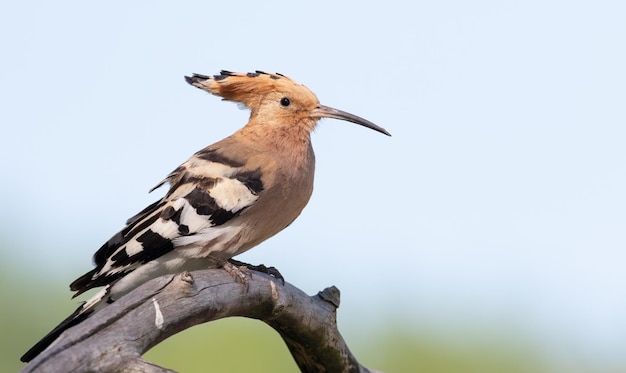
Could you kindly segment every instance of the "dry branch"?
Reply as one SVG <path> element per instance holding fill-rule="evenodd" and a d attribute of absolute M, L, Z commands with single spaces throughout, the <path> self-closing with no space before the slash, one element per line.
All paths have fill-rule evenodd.
<path fill-rule="evenodd" d="M 168 337 L 194 325 L 231 316 L 241 316 L 262 320 L 276 330 L 284 340 L 302 372 L 370 372 L 361 366 L 349 350 L 336 326 L 336 309 L 339 304 L 339 291 L 334 287 L 328 288 L 314 296 L 309 296 L 290 284 L 283 285 L 268 275 L 255 272 L 248 279 L 247 288 L 220 268 L 157 278 L 144 284 L 119 300 L 63 334 L 45 351 L 26 366 L 22 372 L 36 373 L 51 372 L 172 372 L 141 359 L 142 354 Z"/>

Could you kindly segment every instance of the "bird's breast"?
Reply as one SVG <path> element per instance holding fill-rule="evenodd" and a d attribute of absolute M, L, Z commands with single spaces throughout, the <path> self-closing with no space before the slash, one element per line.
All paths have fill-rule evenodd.
<path fill-rule="evenodd" d="M 299 158 L 284 156 L 278 158 L 268 157 L 265 164 L 260 165 L 263 188 L 256 203 L 243 211 L 239 218 L 246 224 L 245 243 L 238 252 L 242 252 L 256 245 L 279 232 L 293 222 L 300 214 L 308 202 L 312 194 L 314 179 L 315 157 L 310 145 L 301 151 L 306 152 L 304 156 Z"/>

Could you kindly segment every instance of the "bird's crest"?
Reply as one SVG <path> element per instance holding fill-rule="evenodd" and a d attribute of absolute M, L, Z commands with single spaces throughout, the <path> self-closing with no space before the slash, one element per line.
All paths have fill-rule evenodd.
<path fill-rule="evenodd" d="M 272 74 L 261 71 L 256 71 L 252 73 L 240 73 L 223 70 L 217 75 L 210 76 L 199 74 L 194 74 L 190 77 L 186 76 L 185 78 L 188 83 L 198 88 L 205 90 L 226 100 L 243 103 L 247 108 L 254 108 L 267 93 L 279 91 L 286 92 L 305 89 L 310 92 L 306 87 L 279 73 Z"/>

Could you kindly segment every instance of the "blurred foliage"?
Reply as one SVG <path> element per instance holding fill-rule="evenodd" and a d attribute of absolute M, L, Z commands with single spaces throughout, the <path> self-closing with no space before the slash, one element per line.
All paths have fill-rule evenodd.
<path fill-rule="evenodd" d="M 161 366 L 187 373 L 214 371 L 221 372 L 291 372 L 298 371 L 297 365 L 293 361 L 287 348 L 277 332 L 260 321 L 236 317 L 220 320 L 191 328 L 168 339 L 155 347 L 144 355 L 146 359 Z"/>
<path fill-rule="evenodd" d="M 516 340 L 515 335 L 504 335 L 494 340 L 460 333 L 462 337 L 455 341 L 425 332 L 418 333 L 409 320 L 395 320 L 390 327 L 389 320 L 385 320 L 379 325 L 368 325 L 356 331 L 342 331 L 351 349 L 361 363 L 368 367 L 388 372 L 471 373 L 505 372 L 509 373 L 578 372 L 611 373 L 626 370 L 614 369 L 599 369 L 588 367 L 572 370 L 550 364 L 535 351 Z M 146 353 L 145 358 L 154 363 L 185 373 L 214 371 L 223 372 L 293 372 L 298 370 L 287 348 L 276 332 L 262 322 L 241 318 L 232 318 L 193 327 L 170 338 Z M 67 285 L 34 273 L 22 273 L 11 266 L 0 248 L 0 296 L 3 302 L 0 317 L 0 372 L 15 372 L 25 366 L 18 360 L 22 353 L 72 311 L 78 302 L 69 300 L 71 294 L 67 289 Z M 341 330 L 341 313 L 339 322 Z"/>

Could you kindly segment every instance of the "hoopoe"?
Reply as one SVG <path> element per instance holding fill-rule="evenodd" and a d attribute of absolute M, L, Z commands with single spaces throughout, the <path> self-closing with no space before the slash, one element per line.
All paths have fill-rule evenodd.
<path fill-rule="evenodd" d="M 299 216 L 312 194 L 315 159 L 310 136 L 320 118 L 333 118 L 352 122 L 391 136 L 386 130 L 363 118 L 320 104 L 315 94 L 304 86 L 283 75 L 262 72 L 240 73 L 221 71 L 219 75 L 209 76 L 197 74 L 185 78 L 189 84 L 230 101 L 241 103 L 252 112 L 247 125 L 228 137 L 199 151 L 172 172 L 151 191 L 167 183 L 170 187 L 165 196 L 128 220 L 125 227 L 102 246 L 94 255 L 95 268 L 77 279 L 69 286 L 75 297 L 92 288 L 104 287 L 22 356 L 21 361 L 29 362 L 51 344 L 61 333 L 150 279 L 166 274 L 208 268 L 223 267 L 232 271 L 229 259 L 257 245 L 285 228 Z"/>

